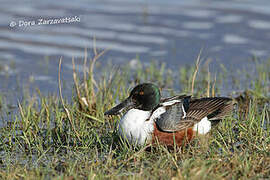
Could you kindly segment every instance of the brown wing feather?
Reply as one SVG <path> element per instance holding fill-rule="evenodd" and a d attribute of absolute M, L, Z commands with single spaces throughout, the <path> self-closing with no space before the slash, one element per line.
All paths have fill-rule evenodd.
<path fill-rule="evenodd" d="M 190 101 L 189 109 L 188 109 L 187 113 L 187 117 L 192 117 L 196 119 L 201 119 L 216 112 L 216 114 L 213 114 L 213 117 L 220 117 L 220 118 L 226 115 L 230 112 L 231 112 L 233 107 L 232 103 L 232 99 L 224 97 L 216 97 L 212 98 L 208 98 L 194 99 Z"/>
<path fill-rule="evenodd" d="M 227 115 L 232 111 L 233 107 L 232 99 L 224 97 L 216 97 L 212 98 L 208 98 L 194 99 L 190 101 L 189 108 L 186 115 L 186 118 L 179 120 L 179 123 L 177 128 L 179 132 L 180 131 L 191 127 L 196 123 L 197 123 L 203 118 L 207 116 L 214 116 L 209 119 L 210 120 L 220 119 Z"/>
<path fill-rule="evenodd" d="M 188 117 L 186 118 L 185 118 L 179 121 L 179 123 L 177 125 L 177 131 L 180 131 L 191 127 L 196 123 L 200 121 L 199 119 L 191 118 L 192 117 Z"/>

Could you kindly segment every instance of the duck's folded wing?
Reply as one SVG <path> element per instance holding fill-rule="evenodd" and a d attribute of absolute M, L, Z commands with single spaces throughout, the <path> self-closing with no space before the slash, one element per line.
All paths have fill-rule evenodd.
<path fill-rule="evenodd" d="M 189 106 L 190 96 L 178 96 L 178 98 L 176 97 L 170 98 L 170 101 L 167 100 L 160 104 L 163 105 L 157 109 L 153 114 L 153 118 L 154 116 L 158 128 L 163 131 L 170 132 L 178 131 L 180 129 L 184 129 L 194 124 L 193 119 L 185 119 Z M 154 114 L 158 114 L 155 112 L 162 112 L 157 116 Z"/>
<path fill-rule="evenodd" d="M 213 119 L 222 118 L 227 115 L 232 111 L 233 107 L 232 99 L 224 97 L 214 97 L 212 98 L 208 98 L 194 99 L 190 101 L 189 108 L 187 113 L 187 117 L 199 119 L 206 117 L 210 120 Z"/>
<path fill-rule="evenodd" d="M 182 100 L 182 101 L 170 106 L 165 106 L 166 110 L 164 110 L 162 114 L 157 118 L 155 120 L 157 125 L 160 130 L 167 132 L 171 132 L 180 131 L 190 127 L 197 123 L 202 119 L 206 117 L 210 120 L 214 120 L 222 118 L 230 112 L 231 112 L 233 107 L 231 98 L 217 97 L 215 98 L 207 98 L 195 99 L 186 101 Z"/>

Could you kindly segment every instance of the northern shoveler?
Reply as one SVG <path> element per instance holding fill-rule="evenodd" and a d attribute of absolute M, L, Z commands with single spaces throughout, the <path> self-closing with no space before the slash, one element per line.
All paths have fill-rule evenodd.
<path fill-rule="evenodd" d="M 124 110 L 128 110 L 120 120 L 118 127 L 118 132 L 121 137 L 133 145 L 142 145 L 145 143 L 154 143 L 158 141 L 160 143 L 169 146 L 173 146 L 175 142 L 177 146 L 182 146 L 184 141 L 189 141 L 193 138 L 195 134 L 205 134 L 209 132 L 211 128 L 211 124 L 214 122 L 218 122 L 232 111 L 233 107 L 232 99 L 225 97 L 215 97 L 209 98 L 191 99 L 191 96 L 184 95 L 161 99 L 160 91 L 158 87 L 151 83 L 144 83 L 136 86 L 131 92 L 129 97 L 119 104 L 111 109 L 105 112 L 105 115 L 115 115 L 119 114 Z"/>

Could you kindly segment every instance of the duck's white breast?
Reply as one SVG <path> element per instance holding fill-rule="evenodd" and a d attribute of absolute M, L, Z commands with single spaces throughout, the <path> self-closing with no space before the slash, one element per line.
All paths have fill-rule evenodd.
<path fill-rule="evenodd" d="M 130 144 L 135 144 L 142 145 L 146 142 L 151 140 L 152 136 L 152 133 L 154 129 L 154 123 L 153 119 L 148 120 L 151 115 L 151 113 L 152 112 L 135 109 L 131 109 L 121 118 L 119 123 L 118 132 L 121 136 L 124 139 L 128 140 Z"/>

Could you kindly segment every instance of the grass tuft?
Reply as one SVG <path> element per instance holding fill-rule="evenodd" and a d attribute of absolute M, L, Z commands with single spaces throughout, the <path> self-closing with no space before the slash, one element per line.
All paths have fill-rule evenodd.
<path fill-rule="evenodd" d="M 242 70 L 241 77 L 237 76 L 228 69 L 221 65 L 221 70 L 217 72 L 211 72 L 209 62 L 199 68 L 200 58 L 199 53 L 195 67 L 187 66 L 180 67 L 179 72 L 170 70 L 164 63 L 160 64 L 156 62 L 145 65 L 136 60 L 136 69 L 129 63 L 118 68 L 110 64 L 103 67 L 96 67 L 96 61 L 103 56 L 104 52 L 99 53 L 95 48 L 93 57 L 89 58 L 85 50 L 84 70 L 82 75 L 78 74 L 73 58 L 73 67 L 74 89 L 71 103 L 63 98 L 61 88 L 61 58 L 59 64 L 59 95 L 43 96 L 39 90 L 29 98 L 18 102 L 18 114 L 11 115 L 11 121 L 3 121 L 4 126 L 0 130 L 0 179 L 7 179 L 120 179 L 229 179 L 257 179 L 270 178 L 270 126 L 269 113 L 270 59 L 263 62 L 256 60 L 250 70 Z M 104 112 L 129 95 L 129 90 L 137 84 L 150 81 L 161 87 L 164 96 L 182 93 L 191 93 L 197 97 L 227 95 L 233 97 L 238 103 L 238 107 L 234 115 L 225 119 L 205 137 L 197 137 L 189 144 L 178 149 L 169 150 L 161 145 L 156 147 L 146 146 L 140 149 L 123 144 L 116 133 L 116 124 L 120 117 L 104 117 Z M 1 117 L 8 113 L 8 108 L 1 96 Z M 253 75 L 244 72 L 254 72 Z"/>

